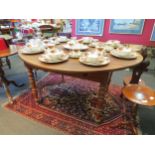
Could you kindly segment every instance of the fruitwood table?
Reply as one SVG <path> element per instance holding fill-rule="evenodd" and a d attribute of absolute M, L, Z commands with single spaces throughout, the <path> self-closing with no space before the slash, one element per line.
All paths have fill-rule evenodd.
<path fill-rule="evenodd" d="M 95 121 L 100 122 L 100 120 L 103 120 L 102 115 L 102 110 L 104 106 L 108 106 L 109 103 L 106 100 L 106 96 L 108 93 L 108 89 L 112 74 L 114 71 L 123 69 L 131 67 L 137 65 L 142 62 L 143 58 L 139 53 L 137 59 L 129 60 L 119 59 L 115 57 L 114 57 L 109 54 L 110 60 L 111 61 L 108 65 L 100 67 L 93 67 L 84 65 L 80 63 L 78 59 L 71 59 L 71 58 L 67 61 L 62 63 L 54 64 L 46 64 L 39 61 L 38 58 L 41 54 L 30 55 L 26 55 L 19 53 L 19 56 L 24 62 L 28 72 L 29 81 L 35 101 L 36 104 L 39 100 L 35 79 L 33 73 L 33 69 L 40 69 L 45 71 L 59 73 L 76 77 L 83 79 L 85 79 L 95 81 L 100 83 L 100 87 L 98 93 L 98 101 L 97 105 L 93 108 L 92 109 L 92 115 Z M 67 52 L 67 50 L 63 49 L 63 45 L 59 45 L 55 47 L 61 49 L 62 49 Z M 87 50 L 93 50 L 93 48 L 91 48 Z"/>

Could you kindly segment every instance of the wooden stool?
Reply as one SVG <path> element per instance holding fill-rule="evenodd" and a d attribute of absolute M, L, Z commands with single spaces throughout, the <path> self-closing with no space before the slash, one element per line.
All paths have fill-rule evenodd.
<path fill-rule="evenodd" d="M 122 90 L 123 95 L 125 98 L 133 103 L 132 109 L 133 119 L 135 119 L 136 121 L 137 111 L 138 105 L 151 106 L 155 106 L 155 91 L 148 87 L 142 85 L 134 84 L 130 84 L 127 86 L 125 86 Z"/>

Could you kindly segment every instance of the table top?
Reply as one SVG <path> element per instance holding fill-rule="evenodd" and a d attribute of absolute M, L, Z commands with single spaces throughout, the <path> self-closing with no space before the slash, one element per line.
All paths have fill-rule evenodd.
<path fill-rule="evenodd" d="M 33 68 L 39 69 L 52 72 L 63 73 L 75 73 L 73 74 L 80 73 L 93 73 L 109 71 L 121 70 L 122 69 L 131 67 L 136 65 L 143 61 L 143 57 L 139 53 L 136 59 L 129 60 L 121 59 L 114 57 L 109 54 L 110 59 L 110 63 L 108 65 L 99 67 L 93 67 L 84 65 L 80 63 L 78 59 L 74 59 L 70 58 L 68 61 L 60 63 L 54 64 L 49 64 L 43 63 L 38 60 L 38 58 L 41 54 L 30 55 L 26 55 L 21 53 L 19 53 L 20 58 L 24 61 L 24 63 L 32 67 Z M 67 52 L 63 47 L 62 45 L 58 45 L 57 48 L 62 49 Z M 91 47 L 89 50 L 93 50 Z"/>
<path fill-rule="evenodd" d="M 15 45 L 11 45 L 13 46 L 10 46 L 10 48 L 4 50 L 0 50 L 0 58 L 2 58 L 14 55 L 18 53 L 17 50 L 16 46 Z"/>

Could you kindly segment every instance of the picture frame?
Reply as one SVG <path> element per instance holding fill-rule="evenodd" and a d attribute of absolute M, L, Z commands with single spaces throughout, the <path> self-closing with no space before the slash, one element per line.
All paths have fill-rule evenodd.
<path fill-rule="evenodd" d="M 110 33 L 119 34 L 131 34 L 140 35 L 142 34 L 145 21 L 144 19 L 111 19 L 110 24 L 110 28 L 109 28 Z"/>
<path fill-rule="evenodd" d="M 155 41 L 155 22 L 154 24 L 151 35 L 150 41 Z"/>
<path fill-rule="evenodd" d="M 103 36 L 104 28 L 105 20 L 103 19 L 76 19 L 76 35 L 92 36 Z"/>

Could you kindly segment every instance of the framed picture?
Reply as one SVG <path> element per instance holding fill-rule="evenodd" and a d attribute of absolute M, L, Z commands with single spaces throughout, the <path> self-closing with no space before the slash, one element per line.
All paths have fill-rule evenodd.
<path fill-rule="evenodd" d="M 155 41 L 155 24 L 154 24 L 151 36 L 150 41 Z"/>
<path fill-rule="evenodd" d="M 105 21 L 104 19 L 77 19 L 76 22 L 76 35 L 80 35 L 93 36 L 102 36 L 103 34 L 104 25 Z"/>
<path fill-rule="evenodd" d="M 135 34 L 137 35 L 142 34 L 144 23 L 145 20 L 143 19 L 112 19 L 110 25 L 110 33 L 123 34 Z"/>

